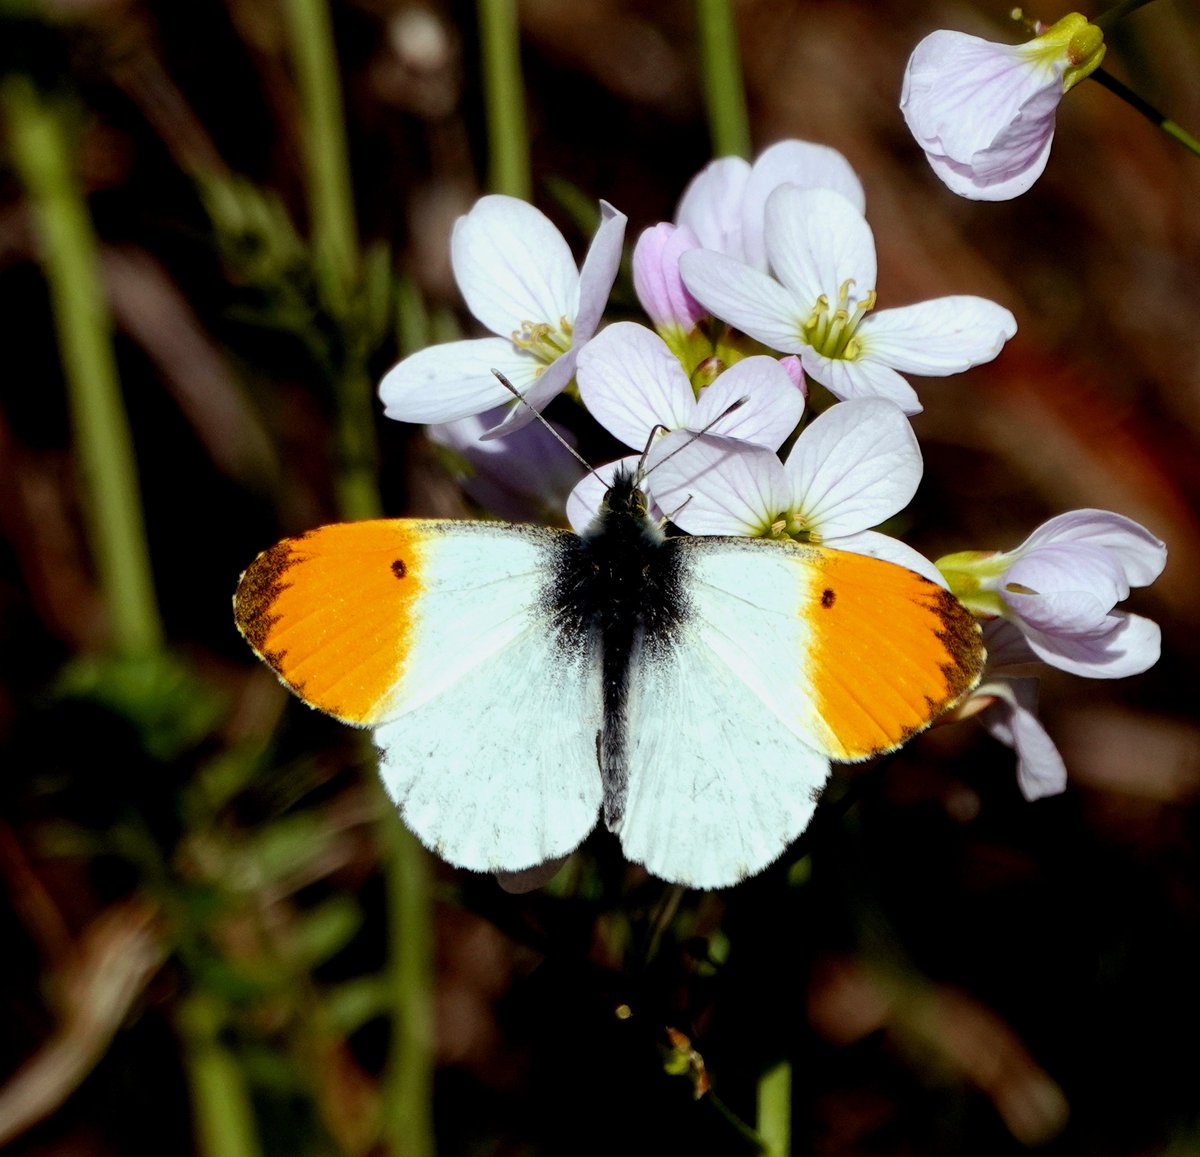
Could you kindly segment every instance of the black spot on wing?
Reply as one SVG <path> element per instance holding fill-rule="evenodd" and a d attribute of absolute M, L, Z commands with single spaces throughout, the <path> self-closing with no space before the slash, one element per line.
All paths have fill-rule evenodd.
<path fill-rule="evenodd" d="M 407 567 L 403 560 L 397 559 L 391 563 L 391 568 L 392 572 L 397 579 L 402 579 L 406 577 L 407 573 Z"/>
<path fill-rule="evenodd" d="M 832 607 L 836 599 L 835 590 L 827 588 L 822 593 L 820 603 L 822 607 L 827 609 Z"/>

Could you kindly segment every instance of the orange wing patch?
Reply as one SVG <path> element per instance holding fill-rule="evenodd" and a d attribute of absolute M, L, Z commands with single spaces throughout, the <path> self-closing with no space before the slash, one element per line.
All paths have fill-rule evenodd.
<path fill-rule="evenodd" d="M 959 700 L 979 682 L 985 656 L 979 626 L 967 610 L 943 588 L 902 567 L 848 552 L 825 549 L 819 562 L 820 585 L 814 589 L 815 599 L 803 612 L 812 629 L 813 648 L 808 666 L 818 713 L 828 729 L 829 753 L 840 760 L 852 760 L 895 748 Z"/>
<path fill-rule="evenodd" d="M 258 655 L 274 669 L 282 681 L 311 705 L 352 724 L 367 726 L 376 723 L 400 677 L 411 642 L 421 585 L 423 535 L 417 524 L 398 519 L 330 525 L 281 542 L 259 555 L 242 576 L 234 600 L 236 624 Z"/>

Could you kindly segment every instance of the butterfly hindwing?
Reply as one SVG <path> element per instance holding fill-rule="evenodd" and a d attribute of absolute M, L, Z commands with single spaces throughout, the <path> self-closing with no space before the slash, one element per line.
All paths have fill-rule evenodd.
<path fill-rule="evenodd" d="M 503 524 L 415 520 L 378 520 L 329 526 L 284 542 L 259 556 L 243 576 L 234 605 L 238 624 L 255 649 L 304 700 L 346 721 L 375 728 L 384 784 L 413 832 L 449 862 L 477 870 L 519 870 L 574 849 L 595 823 L 601 794 L 595 749 L 601 711 L 599 653 L 594 649 L 564 646 L 546 587 L 562 532 Z"/>

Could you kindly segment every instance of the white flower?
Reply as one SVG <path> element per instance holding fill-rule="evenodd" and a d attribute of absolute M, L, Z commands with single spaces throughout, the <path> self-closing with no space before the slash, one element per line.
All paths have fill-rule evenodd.
<path fill-rule="evenodd" d="M 1043 172 L 1051 148 L 1058 104 L 1067 91 L 1097 67 L 1105 52 L 1101 30 L 1077 13 L 1068 15 L 1031 42 L 1011 47 L 946 29 L 933 32 L 918 44 L 906 67 L 900 105 L 907 124 L 938 177 L 958 195 L 979 200 L 1005 200 L 1025 192 Z"/>
<path fill-rule="evenodd" d="M 386 374 L 379 388 L 387 416 L 406 422 L 443 423 L 474 415 L 512 401 L 512 397 L 491 371 L 502 372 L 530 405 L 515 405 L 489 435 L 510 432 L 527 424 L 573 378 L 578 351 L 596 332 L 619 264 L 626 217 L 601 201 L 601 223 L 581 269 L 577 269 L 567 243 L 549 219 L 531 205 L 506 195 L 483 196 L 454 226 L 450 254 L 456 280 L 471 313 L 497 337 L 436 344 L 406 358 Z"/>
<path fill-rule="evenodd" d="M 953 296 L 875 313 L 876 255 L 872 231 L 853 203 L 830 189 L 804 190 L 784 184 L 767 199 L 763 242 L 774 278 L 723 254 L 696 249 L 682 253 L 679 267 L 688 290 L 716 316 L 773 349 L 799 355 L 805 372 L 841 399 L 882 396 L 911 414 L 921 412 L 917 396 L 900 371 L 941 377 L 993 359 L 1017 328 L 1011 312 L 992 302 L 975 296 Z"/>
<path fill-rule="evenodd" d="M 861 399 L 833 405 L 803 430 L 784 463 L 769 449 L 710 434 L 696 438 L 676 432 L 661 439 L 652 450 L 646 480 L 658 504 L 681 529 L 693 534 L 793 538 L 883 559 L 902 565 L 945 585 L 932 563 L 900 541 L 869 529 L 900 511 L 911 499 L 922 477 L 922 456 L 908 420 L 894 404 L 881 399 Z"/>

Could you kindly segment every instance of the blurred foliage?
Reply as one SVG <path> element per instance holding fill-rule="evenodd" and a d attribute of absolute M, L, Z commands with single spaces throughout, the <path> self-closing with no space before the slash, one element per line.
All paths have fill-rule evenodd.
<path fill-rule="evenodd" d="M 1017 795 L 1011 755 L 970 726 L 937 729 L 879 766 L 839 768 L 811 829 L 777 866 L 726 894 L 680 893 L 646 877 L 600 832 L 541 890 L 511 895 L 493 881 L 435 865 L 435 1114 L 440 1154 L 756 1153 L 759 1093 L 790 1108 L 793 1154 L 1186 1154 L 1200 1149 L 1197 841 L 1200 510 L 1200 165 L 1094 84 L 1065 101 L 1048 171 L 1026 198 L 988 207 L 955 200 L 931 176 L 895 109 L 906 54 L 934 26 L 1005 37 L 1007 4 L 747 0 L 735 7 L 754 146 L 792 135 L 837 146 L 863 175 L 888 306 L 951 292 L 980 293 L 1012 307 L 1022 328 L 1000 360 L 960 378 L 920 384 L 926 479 L 909 518 L 924 553 L 1015 545 L 1046 516 L 1077 505 L 1119 509 L 1169 541 L 1164 579 L 1131 603 L 1164 626 L 1164 659 L 1145 676 L 1111 685 L 1047 676 L 1042 710 L 1073 777 L 1067 795 L 1030 806 Z M 13 1154 L 366 1154 L 386 1152 L 383 1093 L 394 1030 L 381 797 L 360 737 L 292 701 L 254 661 L 232 626 L 228 602 L 241 568 L 278 537 L 338 518 L 342 392 L 412 348 L 470 327 L 448 271 L 448 230 L 481 190 L 488 163 L 474 6 L 435 0 L 338 0 L 332 7 L 362 252 L 344 295 L 332 294 L 314 251 L 303 128 L 282 5 L 6 0 L 0 6 L 0 77 L 20 75 L 69 102 L 144 498 L 154 578 L 171 650 L 145 657 L 109 655 L 38 237 L 20 179 L 0 148 L 0 312 L 15 360 L 0 382 L 0 865 L 4 995 L 0 1003 L 0 1145 Z M 669 216 L 687 179 L 709 159 L 693 4 L 628 0 L 530 0 L 519 7 L 535 197 L 581 252 L 599 196 L 630 214 L 631 232 Z M 1159 0 L 1110 33 L 1109 68 L 1188 127 L 1200 126 L 1200 16 L 1181 0 Z M 374 416 L 385 510 L 451 516 L 468 508 L 422 436 Z M 552 410 L 593 457 L 612 446 L 565 398 Z"/>

